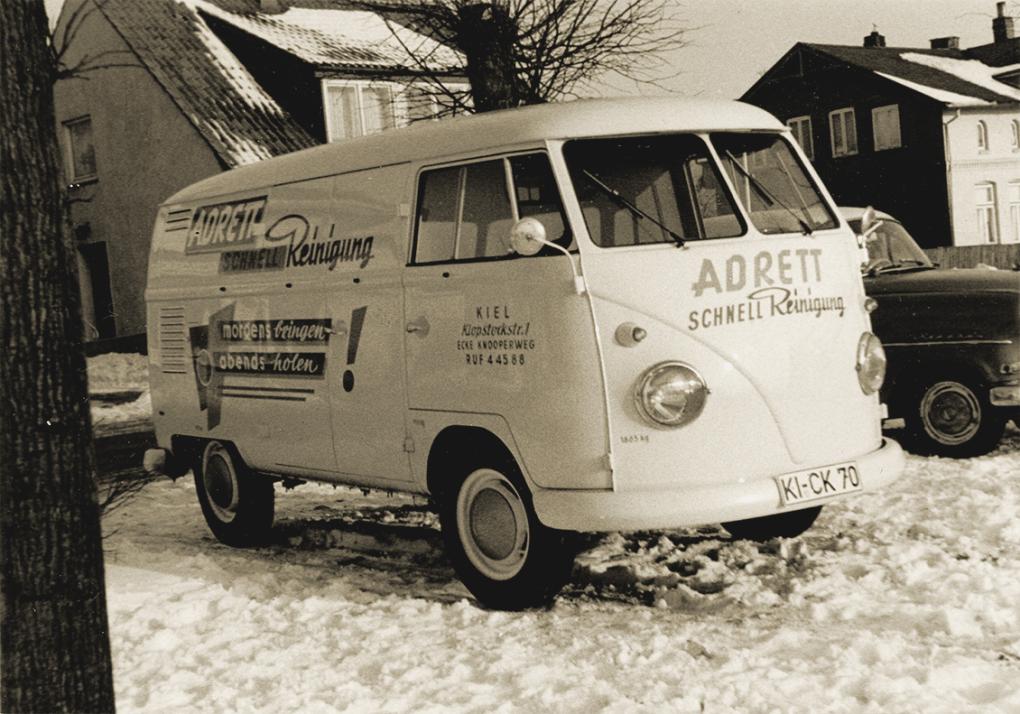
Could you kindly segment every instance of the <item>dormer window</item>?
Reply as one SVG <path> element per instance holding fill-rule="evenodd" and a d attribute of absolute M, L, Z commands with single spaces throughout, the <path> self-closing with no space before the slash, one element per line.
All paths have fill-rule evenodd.
<path fill-rule="evenodd" d="M 336 141 L 378 132 L 396 125 L 393 97 L 393 89 L 389 83 L 378 82 L 325 80 L 324 85 L 327 137 L 329 141 Z"/>
<path fill-rule="evenodd" d="M 425 85 L 408 85 L 397 82 L 334 79 L 324 79 L 323 92 L 327 140 L 333 142 L 379 132 L 390 128 L 403 126 L 416 121 L 436 118 L 442 108 L 430 88 Z M 450 92 L 465 93 L 470 86 L 462 83 L 445 85 Z"/>
<path fill-rule="evenodd" d="M 977 126 L 977 144 L 979 152 L 987 152 L 989 147 L 988 142 L 988 131 L 986 123 L 983 121 L 978 121 Z"/>

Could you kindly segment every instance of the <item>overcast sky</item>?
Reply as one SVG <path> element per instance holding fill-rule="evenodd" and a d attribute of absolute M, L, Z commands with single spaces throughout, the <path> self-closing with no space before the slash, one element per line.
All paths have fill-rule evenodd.
<path fill-rule="evenodd" d="M 693 28 L 688 34 L 688 45 L 669 56 L 669 62 L 682 74 L 662 82 L 667 89 L 681 94 L 734 99 L 749 87 L 797 41 L 858 46 L 874 26 L 886 37 L 888 46 L 927 47 L 930 38 L 952 35 L 960 36 L 962 48 L 992 42 L 991 22 L 995 12 L 995 0 L 670 0 L 675 2 L 685 27 Z M 604 93 L 636 93 L 632 86 L 616 83 Z M 1006 13 L 1020 15 L 1020 1 L 1009 0 Z M 53 18 L 63 0 L 45 0 Z"/>

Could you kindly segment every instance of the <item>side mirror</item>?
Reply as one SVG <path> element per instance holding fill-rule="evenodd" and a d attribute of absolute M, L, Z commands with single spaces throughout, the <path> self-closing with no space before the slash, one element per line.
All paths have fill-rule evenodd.
<path fill-rule="evenodd" d="M 523 256 L 532 256 L 541 251 L 544 246 L 549 244 L 545 227 L 540 221 L 532 217 L 526 217 L 517 221 L 513 226 L 510 233 L 510 243 L 512 251 Z"/>
<path fill-rule="evenodd" d="M 548 240 L 545 227 L 540 221 L 532 217 L 526 217 L 517 221 L 511 229 L 510 236 L 511 251 L 526 257 L 536 255 L 545 245 L 564 254 L 568 259 L 572 272 L 575 291 L 578 295 L 584 295 L 587 290 L 583 276 L 579 273 L 573 258 L 568 250 L 562 246 Z"/>
<path fill-rule="evenodd" d="M 863 237 L 867 238 L 872 234 L 883 224 L 882 220 L 878 218 L 875 209 L 870 205 L 864 210 L 861 221 L 861 233 Z"/>

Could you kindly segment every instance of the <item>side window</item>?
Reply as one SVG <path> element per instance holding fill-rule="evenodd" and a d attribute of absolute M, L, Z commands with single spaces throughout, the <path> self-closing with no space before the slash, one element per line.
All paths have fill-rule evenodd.
<path fill-rule="evenodd" d="M 514 219 L 509 197 L 504 164 L 501 160 L 466 165 L 463 169 L 466 173 L 463 203 L 456 253 L 456 259 L 468 259 L 505 256 L 509 250 L 509 235 Z"/>
<path fill-rule="evenodd" d="M 422 263 L 453 260 L 455 250 L 457 221 L 460 209 L 460 201 L 462 170 L 459 166 L 426 172 L 422 175 L 420 187 L 416 234 L 415 262 Z"/>
<path fill-rule="evenodd" d="M 568 249 L 572 247 L 572 239 L 564 218 L 561 200 L 547 155 L 542 154 L 523 155 L 510 158 L 519 218 L 534 217 L 545 226 L 547 240 L 558 243 Z"/>
<path fill-rule="evenodd" d="M 493 259 L 511 257 L 509 238 L 513 223 L 521 217 L 533 217 L 544 223 L 548 239 L 569 248 L 572 243 L 566 224 L 559 194 L 547 156 L 543 154 L 529 154 L 427 171 L 421 174 L 416 222 L 416 240 L 413 262 L 418 264 L 462 260 Z"/>

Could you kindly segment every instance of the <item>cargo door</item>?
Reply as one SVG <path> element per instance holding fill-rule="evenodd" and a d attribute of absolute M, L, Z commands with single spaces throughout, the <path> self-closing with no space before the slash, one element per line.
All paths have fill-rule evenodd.
<path fill-rule="evenodd" d="M 399 166 L 345 174 L 335 179 L 333 208 L 335 221 L 327 239 L 330 247 L 323 253 L 329 282 L 327 305 L 332 324 L 329 382 L 332 406 L 332 425 L 338 471 L 381 485 L 407 482 L 410 478 L 406 425 L 407 407 L 404 365 L 403 294 L 401 278 L 406 254 L 406 216 L 401 216 L 400 205 L 405 204 L 409 181 L 407 168 Z"/>
<path fill-rule="evenodd" d="M 408 393 L 412 416 L 425 428 L 431 418 L 449 423 L 498 422 L 504 429 L 499 438 L 512 438 L 530 476 L 541 485 L 606 487 L 609 477 L 604 460 L 605 422 L 598 361 L 589 303 L 573 289 L 571 258 L 551 248 L 530 258 L 510 253 L 509 232 L 517 217 L 532 216 L 544 224 L 548 238 L 570 249 L 575 245 L 565 225 L 560 199 L 546 153 L 531 153 L 428 170 L 421 173 L 413 259 L 405 274 Z"/>

